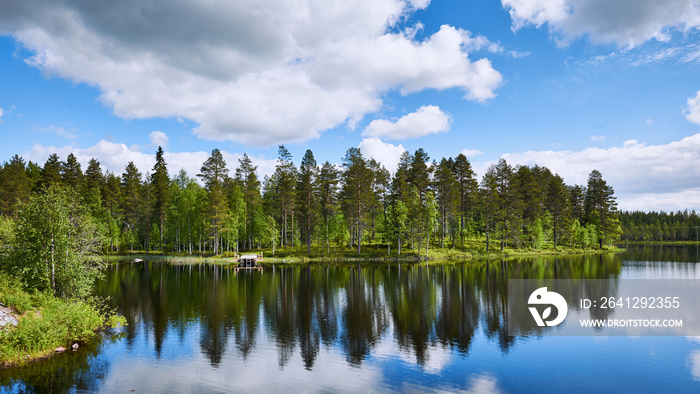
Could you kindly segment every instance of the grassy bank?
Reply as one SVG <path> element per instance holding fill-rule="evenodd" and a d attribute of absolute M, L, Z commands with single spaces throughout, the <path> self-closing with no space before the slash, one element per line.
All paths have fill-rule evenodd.
<path fill-rule="evenodd" d="M 582 254 L 593 254 L 623 252 L 624 249 L 612 247 L 601 249 L 582 249 L 560 245 L 556 249 L 550 244 L 538 249 L 515 248 L 507 247 L 501 252 L 499 243 L 493 243 L 487 252 L 484 240 L 475 239 L 466 241 L 463 247 L 452 248 L 448 247 L 440 248 L 439 243 L 431 244 L 426 257 L 425 247 L 419 250 L 406 248 L 399 255 L 394 247 L 389 251 L 386 244 L 375 243 L 363 244 L 359 255 L 356 249 L 345 246 L 331 247 L 330 251 L 314 246 L 309 254 L 305 246 L 299 246 L 283 248 L 276 248 L 274 255 L 271 248 L 256 249 L 249 251 L 243 251 L 239 254 L 263 254 L 263 264 L 323 262 L 372 262 L 395 261 L 407 262 L 432 261 L 459 261 L 481 259 L 493 259 L 517 257 L 531 257 Z M 133 253 L 105 256 L 108 261 L 130 260 L 139 259 L 151 261 L 160 261 L 173 264 L 185 264 L 210 263 L 226 265 L 235 263 L 234 259 L 236 254 L 232 252 L 226 252 L 218 256 L 206 255 L 168 254 L 135 252 Z"/>
<path fill-rule="evenodd" d="M 12 310 L 19 323 L 16 327 L 8 324 L 4 329 L 0 329 L 0 367 L 6 367 L 33 361 L 47 357 L 55 353 L 55 348 L 62 347 L 69 349 L 73 343 L 82 344 L 94 338 L 102 328 L 125 324 L 124 318 L 103 311 L 87 302 L 60 299 L 38 292 L 32 293 L 26 292 L 19 281 L 10 275 L 0 272 L 0 302 Z"/>
<path fill-rule="evenodd" d="M 625 245 L 629 244 L 630 245 L 666 245 L 687 246 L 691 246 L 700 245 L 700 242 L 696 241 L 621 241 L 620 243 Z"/>

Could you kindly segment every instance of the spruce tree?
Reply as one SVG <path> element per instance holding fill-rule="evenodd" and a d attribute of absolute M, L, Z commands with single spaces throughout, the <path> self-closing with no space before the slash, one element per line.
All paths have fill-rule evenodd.
<path fill-rule="evenodd" d="M 54 153 L 50 155 L 43 167 L 41 172 L 41 176 L 39 180 L 39 189 L 45 189 L 61 182 L 61 170 L 62 166 L 58 155 Z"/>
<path fill-rule="evenodd" d="M 156 162 L 154 166 L 150 181 L 153 188 L 154 214 L 159 224 L 159 250 L 163 250 L 164 225 L 166 220 L 166 215 L 168 207 L 170 188 L 170 181 L 167 170 L 167 164 L 164 158 L 164 152 L 161 146 L 159 146 L 156 155 Z"/>
<path fill-rule="evenodd" d="M 15 215 L 19 202 L 29 200 L 30 194 L 31 182 L 26 173 L 25 164 L 24 160 L 19 155 L 14 155 L 10 161 L 5 163 L 0 174 L 0 197 L 2 200 L 2 207 L 0 212 L 7 217 Z"/>

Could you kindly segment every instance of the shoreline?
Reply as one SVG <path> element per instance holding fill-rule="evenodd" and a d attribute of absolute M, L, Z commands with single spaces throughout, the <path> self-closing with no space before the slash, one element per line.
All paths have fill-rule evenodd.
<path fill-rule="evenodd" d="M 333 255 L 313 256 L 294 254 L 276 257 L 268 257 L 264 254 L 259 264 L 263 266 L 273 264 L 303 264 L 328 262 L 341 263 L 377 263 L 390 262 L 413 263 L 428 263 L 470 261 L 502 259 L 548 257 L 582 255 L 596 255 L 614 253 L 623 253 L 627 249 L 618 247 L 606 249 L 576 250 L 512 251 L 482 253 L 476 252 L 463 252 L 449 251 L 445 253 L 438 253 L 427 256 L 407 253 L 403 255 L 380 256 L 376 255 L 355 256 L 349 255 Z M 207 256 L 154 254 L 138 253 L 112 254 L 100 256 L 109 262 L 124 262 L 129 259 L 131 263 L 139 260 L 151 262 L 163 262 L 173 264 L 213 264 L 230 266 L 237 264 L 233 255 Z"/>
<path fill-rule="evenodd" d="M 8 281 L 4 278 L 0 278 L 0 301 L 4 323 L 0 329 L 0 369 L 19 367 L 47 359 L 59 354 L 72 352 L 82 348 L 111 330 L 126 325 L 126 319 L 112 311 L 84 301 L 68 300 L 37 292 L 31 293 L 23 291 L 17 282 Z"/>

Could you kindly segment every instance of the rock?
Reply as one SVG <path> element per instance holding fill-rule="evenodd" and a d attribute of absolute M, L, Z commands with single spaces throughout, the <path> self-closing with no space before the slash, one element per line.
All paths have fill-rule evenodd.
<path fill-rule="evenodd" d="M 74 351 L 78 350 L 79 346 L 77 343 L 74 343 L 72 346 L 72 350 Z"/>
<path fill-rule="evenodd" d="M 64 352 L 66 349 L 63 347 L 59 347 L 55 349 L 55 352 L 60 353 L 60 352 Z"/>
<path fill-rule="evenodd" d="M 12 324 L 10 325 L 16 326 L 18 325 L 18 321 L 17 319 L 14 315 L 11 310 L 3 305 L 0 305 L 0 328 L 4 328 L 7 324 Z"/>

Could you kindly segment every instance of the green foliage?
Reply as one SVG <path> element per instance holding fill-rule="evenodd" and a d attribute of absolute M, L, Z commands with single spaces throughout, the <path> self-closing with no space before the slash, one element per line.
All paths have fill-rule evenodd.
<path fill-rule="evenodd" d="M 30 295 L 23 290 L 23 286 L 19 279 L 4 272 L 0 271 L 0 302 L 4 305 L 14 309 L 21 314 L 28 310 L 32 307 L 32 300 Z"/>
<path fill-rule="evenodd" d="M 0 272 L 0 302 L 18 311 L 18 327 L 7 326 L 4 330 L 0 330 L 0 366 L 25 361 L 25 356 L 30 355 L 29 360 L 52 353 L 54 349 L 60 346 L 67 347 L 76 342 L 84 343 L 93 338 L 99 329 L 116 327 L 127 324 L 125 318 L 106 308 L 90 302 L 73 299 L 60 299 L 47 294 L 34 291 L 30 292 L 25 291 L 20 279 L 4 272 Z"/>
<path fill-rule="evenodd" d="M 71 190 L 53 186 L 44 193 L 36 195 L 27 204 L 23 204 L 19 210 L 14 230 L 15 235 L 9 258 L 4 263 L 5 270 L 17 274 L 28 287 L 42 291 L 49 290 L 52 294 L 67 297 L 85 298 L 89 295 L 95 278 L 100 274 L 101 263 L 93 257 L 98 251 L 103 242 L 102 236 L 94 219 L 90 217 L 80 202 L 80 198 Z"/>
<path fill-rule="evenodd" d="M 14 241 L 14 221 L 8 217 L 0 216 L 0 260 L 2 260 L 2 257 L 8 253 L 9 253 L 10 248 Z"/>
<path fill-rule="evenodd" d="M 30 193 L 30 188 L 31 182 L 25 171 L 25 162 L 20 156 L 16 155 L 9 162 L 0 167 L 0 215 L 13 216 L 16 212 L 19 202 L 28 200 Z"/>
<path fill-rule="evenodd" d="M 542 219 L 538 218 L 530 225 L 529 229 L 532 239 L 532 247 L 536 250 L 541 249 L 544 243 L 544 231 L 542 223 Z"/>
<path fill-rule="evenodd" d="M 620 222 L 620 229 L 622 233 L 621 239 L 625 241 L 658 242 L 700 241 L 700 215 L 695 211 L 686 211 L 668 212 L 643 212 L 639 211 L 629 212 L 621 212 L 619 216 Z"/>
<path fill-rule="evenodd" d="M 104 325 L 105 321 L 102 315 L 88 303 L 63 300 L 45 296 L 40 305 L 40 311 L 20 317 L 18 326 L 0 332 L 0 364 L 17 362 L 26 355 L 38 356 L 47 353 L 60 346 L 67 347 L 76 342 L 84 342 L 94 337 L 96 330 Z M 115 317 L 109 319 L 108 324 L 123 322 L 120 318 Z"/>
<path fill-rule="evenodd" d="M 93 223 L 96 232 L 104 235 L 99 242 L 103 251 L 140 250 L 156 253 L 220 254 L 273 247 L 292 248 L 304 245 L 308 255 L 316 247 L 330 254 L 332 244 L 352 245 L 360 255 L 362 247 L 380 242 L 390 255 L 395 245 L 414 252 L 427 247 L 474 249 L 476 242 L 485 242 L 487 251 L 494 239 L 498 239 L 502 250 L 515 248 L 536 249 L 564 246 L 595 247 L 590 231 L 593 227 L 598 248 L 614 243 L 623 231 L 643 240 L 687 239 L 699 232 L 692 227 L 677 226 L 678 220 L 640 223 L 629 219 L 619 220 L 613 190 L 596 170 L 592 171 L 587 186 L 567 186 L 562 178 L 543 166 L 512 166 L 502 159 L 490 168 L 479 183 L 465 154 L 432 161 L 423 149 L 402 153 L 396 173 L 391 174 L 375 159 L 363 156 L 358 148 L 349 148 L 340 166 L 327 162 L 319 167 L 311 150 L 307 150 L 297 168 L 289 151 L 280 144 L 275 172 L 260 182 L 254 160 L 245 153 L 238 161 L 234 177 L 228 177 L 230 169 L 217 148 L 204 163 L 198 176 L 202 184 L 182 171 L 172 180 L 168 175 L 164 151 L 160 146 L 155 155 L 155 165 L 145 178 L 132 161 L 120 175 L 102 171 L 99 161 L 91 159 L 84 174 L 76 157 L 70 154 L 64 163 L 53 153 L 42 168 L 17 156 L 0 168 L 0 230 L 0 259 L 8 242 L 8 218 L 14 218 L 19 207 L 30 200 L 29 190 L 36 196 L 42 196 L 50 185 L 61 185 L 72 190 L 75 201 L 84 201 L 86 208 L 79 216 Z M 38 270 L 22 265 L 20 274 L 33 276 L 37 286 L 46 288 L 45 267 Z M 49 211 L 65 216 L 65 212 L 51 208 L 46 211 L 47 224 L 58 223 Z M 700 226 L 694 212 L 683 219 L 687 226 Z M 345 221 L 341 226 L 337 220 L 339 212 Z M 578 229 L 573 228 L 574 219 L 579 221 Z"/>

